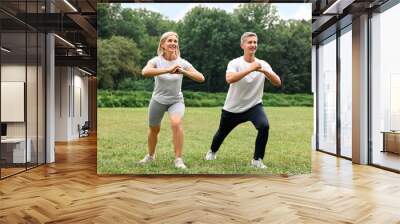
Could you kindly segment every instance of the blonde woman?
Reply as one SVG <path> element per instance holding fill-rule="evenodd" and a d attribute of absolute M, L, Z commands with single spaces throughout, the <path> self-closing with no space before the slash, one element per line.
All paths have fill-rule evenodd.
<path fill-rule="evenodd" d="M 204 82 L 204 76 L 199 72 L 187 61 L 180 57 L 179 42 L 178 34 L 174 32 L 166 32 L 161 36 L 158 47 L 157 56 L 148 61 L 147 65 L 142 69 L 142 75 L 146 77 L 155 77 L 155 86 L 149 106 L 149 122 L 148 145 L 148 153 L 139 163 L 144 164 L 149 163 L 155 160 L 155 150 L 160 129 L 160 124 L 165 112 L 168 112 L 171 124 L 175 158 L 174 164 L 176 168 L 186 169 L 182 158 L 182 154 L 184 138 L 182 121 L 185 108 L 183 95 L 181 91 L 182 80 L 184 76 L 198 82 Z"/>

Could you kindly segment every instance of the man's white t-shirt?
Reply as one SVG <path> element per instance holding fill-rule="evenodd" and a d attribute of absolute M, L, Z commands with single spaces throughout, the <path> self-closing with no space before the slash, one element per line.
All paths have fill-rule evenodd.
<path fill-rule="evenodd" d="M 230 84 L 228 92 L 223 109 L 229 112 L 236 113 L 240 113 L 246 111 L 257 104 L 262 102 L 262 98 L 264 89 L 265 76 L 262 72 L 254 71 L 244 77 L 240 80 L 234 83 Z M 251 65 L 251 63 L 245 61 L 242 56 L 229 62 L 226 73 L 231 72 L 239 72 L 248 69 Z M 256 59 L 261 65 L 262 69 L 268 71 L 272 71 L 271 67 L 268 63 L 263 60 Z"/>
<path fill-rule="evenodd" d="M 176 74 L 166 73 L 161 75 L 155 76 L 155 86 L 153 91 L 152 98 L 153 99 L 162 104 L 169 105 L 181 101 L 183 102 L 183 95 L 181 91 L 182 80 L 183 76 L 182 74 Z M 188 69 L 193 66 L 186 60 L 179 57 L 175 60 L 170 61 L 165 59 L 163 56 L 157 56 L 148 61 L 156 68 L 168 68 L 176 64 L 180 65 L 184 70 Z"/>

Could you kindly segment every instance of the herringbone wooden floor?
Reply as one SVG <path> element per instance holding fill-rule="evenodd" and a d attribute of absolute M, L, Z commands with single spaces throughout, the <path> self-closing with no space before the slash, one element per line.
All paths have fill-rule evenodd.
<path fill-rule="evenodd" d="M 313 152 L 313 174 L 289 177 L 269 176 L 187 176 L 183 177 L 163 176 L 96 176 L 96 138 L 90 137 L 83 140 L 66 144 L 57 144 L 56 163 L 40 167 L 7 179 L 0 181 L 0 223 L 179 223 L 374 223 L 400 223 L 400 175 L 368 166 L 351 165 L 351 162 L 318 152 Z"/>

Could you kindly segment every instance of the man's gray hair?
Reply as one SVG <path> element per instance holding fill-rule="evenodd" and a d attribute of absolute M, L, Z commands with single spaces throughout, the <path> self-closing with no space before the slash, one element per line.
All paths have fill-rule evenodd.
<path fill-rule="evenodd" d="M 251 36 L 256 36 L 254 37 L 258 38 L 256 33 L 252 32 L 246 32 L 242 34 L 241 39 L 241 44 L 243 44 L 245 42 L 246 38 L 250 37 Z"/>

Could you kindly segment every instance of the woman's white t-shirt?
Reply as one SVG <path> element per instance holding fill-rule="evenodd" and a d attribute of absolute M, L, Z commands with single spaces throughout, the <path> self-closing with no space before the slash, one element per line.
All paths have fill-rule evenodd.
<path fill-rule="evenodd" d="M 177 102 L 183 102 L 183 95 L 181 91 L 182 80 L 183 76 L 182 74 L 176 74 L 166 73 L 161 75 L 155 76 L 155 86 L 153 91 L 152 98 L 153 99 L 162 104 L 173 104 Z M 175 60 L 170 61 L 161 56 L 157 56 L 148 61 L 156 68 L 168 68 L 176 64 L 180 65 L 185 71 L 192 66 L 188 61 L 179 57 Z"/>
<path fill-rule="evenodd" d="M 262 102 L 262 98 L 264 89 L 264 84 L 266 76 L 262 72 L 254 71 L 244 77 L 240 80 L 234 83 L 230 84 L 228 92 L 223 109 L 229 112 L 236 113 L 240 113 L 245 111 L 249 109 L 257 104 Z M 248 69 L 251 65 L 251 63 L 245 61 L 242 56 L 229 62 L 226 72 L 239 72 Z M 263 60 L 256 59 L 261 65 L 262 69 L 268 71 L 272 71 L 271 67 L 268 63 Z"/>

